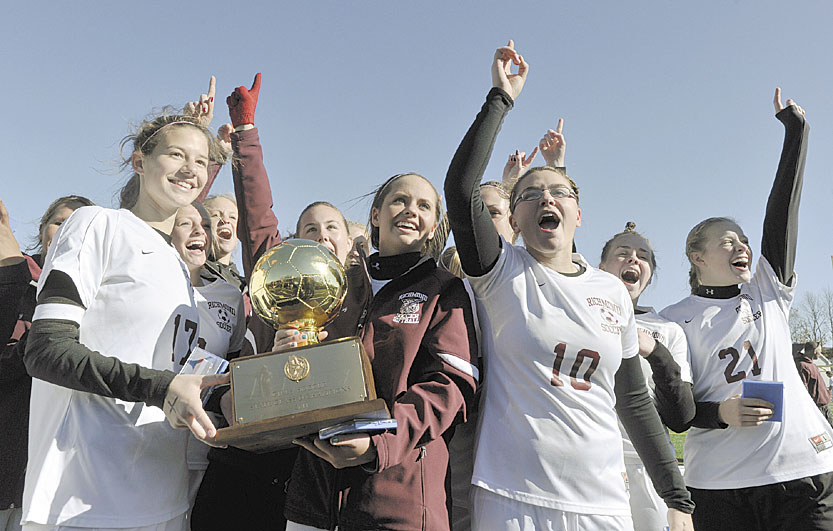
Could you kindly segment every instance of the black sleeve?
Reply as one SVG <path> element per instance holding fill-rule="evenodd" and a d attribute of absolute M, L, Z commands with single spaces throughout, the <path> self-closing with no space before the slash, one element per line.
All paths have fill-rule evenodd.
<path fill-rule="evenodd" d="M 719 417 L 718 410 L 721 402 L 703 402 L 695 401 L 695 405 L 696 411 L 690 426 L 707 429 L 724 429 L 729 426 L 722 422 Z"/>
<path fill-rule="evenodd" d="M 694 511 L 694 504 L 686 488 L 664 428 L 648 394 L 638 356 L 622 360 L 615 379 L 616 410 L 658 493 L 663 499 L 667 506 L 689 514 Z"/>
<path fill-rule="evenodd" d="M 175 376 L 173 372 L 146 368 L 136 364 L 125 363 L 116 358 L 105 356 L 88 348 L 79 342 L 79 325 L 73 321 L 53 319 L 40 319 L 33 322 L 28 337 L 24 358 L 26 369 L 31 376 L 63 387 L 133 402 L 142 402 L 161 408 L 169 385 Z"/>
<path fill-rule="evenodd" d="M 797 241 L 798 223 L 798 212 L 803 181 L 803 176 L 806 158 L 809 127 L 803 116 L 792 104 L 775 115 L 785 126 L 785 137 L 780 160 L 775 179 L 769 197 L 766 209 L 761 247 L 761 253 L 771 265 L 782 284 L 788 284 L 793 276 Z"/>
<path fill-rule="evenodd" d="M 682 381 L 680 368 L 670 353 L 664 345 L 657 341 L 656 346 L 652 352 L 646 359 L 651 367 L 657 409 L 664 424 L 674 431 L 680 433 L 687 429 L 695 415 L 695 406 L 691 384 Z"/>
<path fill-rule="evenodd" d="M 492 88 L 487 96 L 486 101 L 459 146 L 451 162 L 444 185 L 449 219 L 463 270 L 469 276 L 482 276 L 493 268 L 500 254 L 500 238 L 492 222 L 491 217 L 480 195 L 479 185 L 488 163 L 499 131 L 505 116 L 513 106 L 513 99 L 501 89 Z"/>
<path fill-rule="evenodd" d="M 21 299 L 26 293 L 31 279 L 31 275 L 27 261 L 24 259 L 16 264 L 0 267 L 0 346 L 5 346 L 11 337 L 18 319 L 18 312 Z"/>

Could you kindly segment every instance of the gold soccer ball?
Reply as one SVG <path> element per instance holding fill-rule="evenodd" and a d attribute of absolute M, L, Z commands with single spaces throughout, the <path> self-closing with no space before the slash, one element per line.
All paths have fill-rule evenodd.
<path fill-rule="evenodd" d="M 309 332 L 310 343 L 317 343 L 318 329 L 331 321 L 338 314 L 347 292 L 347 280 L 343 266 L 332 252 L 318 242 L 302 239 L 288 239 L 263 254 L 256 264 L 250 280 L 249 291 L 254 310 L 264 321 L 276 328 L 294 327 L 304 332 Z"/>

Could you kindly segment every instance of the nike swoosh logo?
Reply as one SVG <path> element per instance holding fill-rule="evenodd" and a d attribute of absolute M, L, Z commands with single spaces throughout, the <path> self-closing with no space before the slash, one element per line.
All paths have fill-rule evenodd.
<path fill-rule="evenodd" d="M 694 319 L 692 318 L 688 320 L 684 320 L 684 323 L 689 323 Z"/>
<path fill-rule="evenodd" d="M 540 287 L 542 287 L 546 285 L 546 283 L 541 283 L 537 285 Z"/>
<path fill-rule="evenodd" d="M 148 251 L 143 250 L 141 251 L 143 255 L 152 254 L 153 252 L 152 250 L 148 250 Z"/>

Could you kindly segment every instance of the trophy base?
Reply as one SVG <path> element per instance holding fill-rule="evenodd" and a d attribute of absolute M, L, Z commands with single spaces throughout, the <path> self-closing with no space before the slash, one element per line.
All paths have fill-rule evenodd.
<path fill-rule="evenodd" d="M 316 435 L 320 429 L 343 422 L 359 418 L 381 419 L 391 417 L 384 399 L 374 399 L 294 414 L 285 417 L 269 419 L 223 428 L 217 431 L 216 442 L 256 453 L 263 453 L 292 447 L 292 440 L 309 435 Z"/>

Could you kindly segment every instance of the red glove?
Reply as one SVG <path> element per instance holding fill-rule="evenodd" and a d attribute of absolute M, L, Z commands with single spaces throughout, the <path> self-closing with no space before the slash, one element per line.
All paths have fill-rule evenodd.
<path fill-rule="evenodd" d="M 257 73 L 252 86 L 249 90 L 244 86 L 237 87 L 231 95 L 226 100 L 229 110 L 230 118 L 234 127 L 246 124 L 254 125 L 254 118 L 261 82 L 261 73 Z"/>

